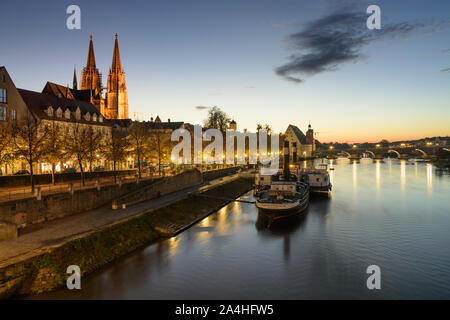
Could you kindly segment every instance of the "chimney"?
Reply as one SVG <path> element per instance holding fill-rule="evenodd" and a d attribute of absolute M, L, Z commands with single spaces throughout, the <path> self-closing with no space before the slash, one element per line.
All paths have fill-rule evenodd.
<path fill-rule="evenodd" d="M 283 173 L 285 182 L 286 181 L 288 181 L 290 176 L 289 161 L 290 156 L 289 149 L 289 141 L 284 141 L 284 168 Z"/>
<path fill-rule="evenodd" d="M 170 123 L 170 118 L 168 118 L 168 123 Z"/>
<path fill-rule="evenodd" d="M 296 142 L 293 142 L 293 162 L 294 166 L 297 161 L 297 146 Z"/>
<path fill-rule="evenodd" d="M 153 117 L 152 118 L 151 116 L 150 121 L 153 122 Z"/>

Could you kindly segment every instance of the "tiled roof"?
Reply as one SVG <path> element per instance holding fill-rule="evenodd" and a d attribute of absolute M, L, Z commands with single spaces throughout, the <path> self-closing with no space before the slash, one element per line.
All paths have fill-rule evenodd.
<path fill-rule="evenodd" d="M 307 144 L 306 140 L 306 136 L 303 133 L 297 126 L 293 125 L 289 125 L 288 128 L 290 127 L 296 136 L 299 141 L 303 144 Z"/>
<path fill-rule="evenodd" d="M 184 122 L 145 122 L 146 126 L 151 129 L 166 129 L 175 130 L 180 128 L 183 126 Z"/>
<path fill-rule="evenodd" d="M 75 99 L 74 95 L 72 93 L 71 89 L 66 86 L 63 86 L 55 83 L 49 82 L 47 82 L 42 92 L 43 93 L 45 93 L 53 95 L 59 97 L 64 97 L 70 99 Z"/>
<path fill-rule="evenodd" d="M 84 101 L 63 98 L 59 98 L 51 94 L 41 93 L 17 88 L 19 92 L 32 114 L 41 119 L 54 119 L 57 117 L 49 117 L 46 111 L 50 105 L 55 112 L 60 107 L 64 113 L 68 108 L 71 113 L 71 119 L 67 120 L 64 116 L 58 120 L 83 122 L 109 125 L 104 122 L 103 123 L 84 120 L 84 116 L 88 111 L 91 116 L 95 114 L 99 117 L 101 115 L 94 105 L 88 102 Z M 73 113 L 77 112 L 76 111 L 78 107 L 81 112 L 81 120 L 75 120 Z"/>

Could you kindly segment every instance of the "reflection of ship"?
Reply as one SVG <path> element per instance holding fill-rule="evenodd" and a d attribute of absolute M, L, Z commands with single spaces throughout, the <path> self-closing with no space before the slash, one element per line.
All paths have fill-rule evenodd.
<path fill-rule="evenodd" d="M 289 166 L 289 142 L 286 141 L 284 148 L 284 169 L 282 175 L 278 172 L 272 175 L 267 174 L 264 176 L 270 176 L 270 181 L 266 184 L 258 186 L 255 193 L 256 199 L 256 206 L 261 214 L 265 215 L 268 219 L 268 226 L 270 226 L 273 222 L 295 216 L 305 211 L 309 203 L 309 189 L 307 181 L 300 181 L 297 175 L 291 173 Z M 265 183 L 266 182 L 261 174 L 259 180 L 262 176 Z"/>

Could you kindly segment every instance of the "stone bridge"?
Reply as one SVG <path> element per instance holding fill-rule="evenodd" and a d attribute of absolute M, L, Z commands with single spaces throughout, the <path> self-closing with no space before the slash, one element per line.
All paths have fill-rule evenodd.
<path fill-rule="evenodd" d="M 411 158 L 432 159 L 435 155 L 436 146 L 418 147 L 411 146 L 403 147 L 383 147 L 368 148 L 354 147 L 346 149 L 339 149 L 317 150 L 315 155 L 319 157 L 326 157 L 331 159 L 336 158 L 339 156 L 345 156 L 352 160 L 356 160 L 362 158 L 364 153 L 374 159 L 383 159 L 387 157 L 392 156 L 402 159 L 406 160 Z"/>

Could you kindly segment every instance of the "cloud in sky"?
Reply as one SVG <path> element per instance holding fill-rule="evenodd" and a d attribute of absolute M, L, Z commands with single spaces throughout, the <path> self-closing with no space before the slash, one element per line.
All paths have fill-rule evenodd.
<path fill-rule="evenodd" d="M 204 110 L 209 109 L 209 107 L 205 106 L 196 106 L 195 109 L 198 110 Z"/>
<path fill-rule="evenodd" d="M 405 22 L 386 24 L 382 24 L 382 30 L 369 30 L 366 25 L 368 16 L 363 12 L 348 12 L 338 11 L 307 23 L 301 31 L 288 36 L 287 40 L 293 53 L 288 58 L 288 62 L 274 70 L 276 74 L 286 80 L 296 83 L 302 83 L 305 76 L 310 76 L 329 71 L 336 71 L 341 64 L 355 62 L 363 58 L 361 51 L 364 47 L 377 40 L 405 38 L 420 30 L 426 33 L 432 33 L 442 26 L 442 23 L 432 23 L 426 24 L 418 22 Z"/>
<path fill-rule="evenodd" d="M 446 69 L 442 69 L 441 72 L 450 72 L 450 68 L 444 68 Z"/>

